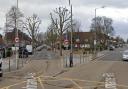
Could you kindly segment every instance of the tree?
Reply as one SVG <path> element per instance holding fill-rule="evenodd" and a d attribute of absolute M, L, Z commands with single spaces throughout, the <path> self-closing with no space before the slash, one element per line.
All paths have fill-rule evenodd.
<path fill-rule="evenodd" d="M 44 39 L 44 34 L 45 33 L 41 32 L 37 34 L 37 40 L 39 43 L 43 43 Z"/>
<path fill-rule="evenodd" d="M 41 21 L 39 17 L 35 14 L 33 14 L 33 15 L 27 18 L 26 19 L 26 23 L 25 21 L 24 25 L 28 32 L 30 37 L 31 37 L 32 41 L 32 46 L 34 50 L 35 44 L 36 44 L 39 31 L 39 27 L 41 23 Z"/>
<path fill-rule="evenodd" d="M 101 48 L 101 43 L 103 47 L 106 48 L 108 42 L 107 41 L 108 37 L 113 35 L 114 33 L 114 29 L 112 25 L 113 21 L 111 18 L 108 18 L 104 16 L 102 17 L 97 17 L 92 19 L 92 22 L 90 31 L 92 32 L 96 32 L 95 36 L 96 38 L 97 43 L 96 46 L 99 46 L 99 44 Z"/>
<path fill-rule="evenodd" d="M 54 46 L 55 48 L 55 43 L 57 39 L 58 35 L 56 29 L 53 24 L 51 24 L 48 26 L 47 35 L 47 42 L 49 42 L 53 49 Z"/>
<path fill-rule="evenodd" d="M 23 24 L 23 18 L 22 20 L 23 14 L 24 13 L 20 12 L 19 8 L 15 7 L 17 6 L 12 6 L 8 13 L 6 15 L 6 31 L 11 31 L 15 29 L 13 28 L 17 28 L 18 30 L 22 28 Z"/>
<path fill-rule="evenodd" d="M 70 22 L 71 14 L 68 10 L 67 8 L 59 7 L 60 8 L 56 8 L 56 11 L 55 9 L 53 14 L 51 13 L 50 12 L 51 20 L 53 25 L 56 29 L 56 31 L 59 37 L 60 45 L 60 54 L 62 57 L 62 46 L 61 48 L 62 44 L 63 37 L 62 37 L 64 32 L 69 28 L 70 28 L 70 24 L 69 26 Z"/>
<path fill-rule="evenodd" d="M 77 20 L 73 20 L 73 28 L 74 32 L 80 32 L 81 30 L 80 31 L 81 23 Z"/>
<path fill-rule="evenodd" d="M 110 34 L 108 35 L 113 35 L 114 33 L 114 29 L 112 25 L 113 22 L 111 18 L 108 18 L 104 16 L 102 17 L 97 17 L 92 19 L 92 22 L 90 31 L 92 32 L 96 32 L 98 35 L 98 33 L 102 33 L 107 35 Z"/>

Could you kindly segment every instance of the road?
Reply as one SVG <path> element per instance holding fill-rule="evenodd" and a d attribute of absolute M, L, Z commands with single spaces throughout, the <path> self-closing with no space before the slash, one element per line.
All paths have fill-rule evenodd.
<path fill-rule="evenodd" d="M 118 61 L 122 62 L 122 52 L 126 49 L 128 49 L 127 47 L 123 47 L 125 48 L 118 48 L 112 51 L 108 51 L 106 55 L 104 57 L 100 58 L 100 60 L 107 61 Z"/>
<path fill-rule="evenodd" d="M 107 55 L 102 58 L 101 57 L 99 61 L 109 61 L 113 62 L 113 65 L 109 68 L 107 72 L 110 73 L 114 73 L 116 77 L 117 83 L 123 85 L 128 85 L 128 76 L 127 78 L 128 72 L 128 68 L 127 70 L 128 66 L 128 62 L 126 61 L 122 61 L 122 52 L 127 49 L 128 49 L 128 47 L 123 47 L 125 48 L 119 48 L 113 51 L 110 51 Z"/>
<path fill-rule="evenodd" d="M 124 61 L 122 61 L 121 54 L 125 49 L 128 49 L 128 47 L 123 47 L 125 48 L 118 48 L 113 51 L 106 51 L 104 56 L 100 57 L 99 57 L 96 59 L 87 63 L 76 66 L 72 68 L 62 69 L 61 66 L 61 62 L 60 57 L 58 60 L 56 57 L 54 54 L 54 53 L 46 51 L 47 50 L 38 53 L 34 56 L 32 58 L 31 62 L 25 66 L 22 70 L 12 73 L 5 75 L 3 79 L 0 83 L 1 86 L 0 87 L 2 89 L 12 89 L 25 88 L 27 83 L 27 79 L 25 77 L 27 74 L 33 72 L 37 74 L 36 78 L 38 82 L 38 89 L 105 89 L 105 78 L 103 75 L 107 73 L 115 74 L 114 75 L 115 81 L 117 84 L 117 89 L 128 89 L 128 76 L 127 78 L 128 72 L 128 62 Z M 55 59 L 53 60 L 52 61 L 50 56 L 48 55 L 54 55 L 54 57 L 52 56 L 52 59 Z"/>

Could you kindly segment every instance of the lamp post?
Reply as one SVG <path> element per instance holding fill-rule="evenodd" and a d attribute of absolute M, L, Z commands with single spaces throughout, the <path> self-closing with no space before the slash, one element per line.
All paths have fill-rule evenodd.
<path fill-rule="evenodd" d="M 70 4 L 72 2 L 69 0 L 69 4 L 70 8 L 71 12 L 71 44 L 70 57 L 70 67 L 73 67 L 73 38 L 72 40 L 73 36 L 73 25 L 72 21 L 73 23 L 72 16 L 73 18 L 72 11 L 72 4 Z"/>
<path fill-rule="evenodd" d="M 104 8 L 106 7 L 104 6 L 103 6 L 99 8 L 95 8 L 95 19 L 94 17 L 95 23 L 95 31 L 94 36 L 95 34 L 94 39 L 95 39 L 94 42 L 94 53 L 96 57 L 96 50 L 97 38 L 97 23 L 96 25 L 97 21 L 97 18 L 96 20 L 97 14 L 97 9 Z"/>
<path fill-rule="evenodd" d="M 15 40 L 18 39 L 19 41 L 18 29 L 17 16 L 18 11 L 17 13 L 18 9 L 18 0 L 17 1 L 17 8 L 15 16 L 15 28 L 16 32 L 15 36 Z M 19 69 L 19 65 L 18 54 L 18 49 L 16 49 L 16 47 L 15 48 L 16 52 L 16 68 Z M 19 48 L 19 43 L 18 45 L 19 42 L 15 42 L 15 46 L 16 46 L 18 46 Z"/>

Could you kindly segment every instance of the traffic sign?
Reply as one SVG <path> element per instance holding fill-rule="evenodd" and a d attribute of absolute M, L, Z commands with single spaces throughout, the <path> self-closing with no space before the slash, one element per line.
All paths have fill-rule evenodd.
<path fill-rule="evenodd" d="M 66 44 L 69 44 L 69 40 L 64 40 L 65 45 Z"/>
<path fill-rule="evenodd" d="M 17 36 L 15 39 L 16 44 L 17 43 L 19 42 L 19 38 Z"/>

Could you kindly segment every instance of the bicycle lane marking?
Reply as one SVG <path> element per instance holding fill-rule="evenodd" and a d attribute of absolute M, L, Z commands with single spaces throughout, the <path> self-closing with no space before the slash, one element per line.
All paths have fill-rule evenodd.
<path fill-rule="evenodd" d="M 78 85 L 75 81 L 71 80 L 70 81 L 80 89 L 82 89 L 82 87 Z"/>
<path fill-rule="evenodd" d="M 50 78 L 59 79 L 56 81 L 61 80 L 71 80 L 78 81 L 87 82 L 96 83 L 104 84 L 106 83 L 97 81 L 83 80 L 79 79 L 67 78 L 63 78 L 59 77 L 59 78 L 51 76 L 41 76 L 43 75 L 36 77 L 37 78 L 43 77 L 48 78 Z M 14 84 L 1 88 L 0 89 L 9 89 L 11 87 L 21 84 L 26 82 L 27 81 L 24 81 Z M 124 85 L 116 84 L 118 86 L 128 88 L 128 86 Z M 48 81 L 46 80 L 41 80 L 40 78 L 40 81 Z M 82 88 L 81 86 L 80 89 Z"/>
<path fill-rule="evenodd" d="M 40 84 L 42 89 L 45 89 L 44 84 L 43 85 L 42 81 L 40 77 L 38 77 L 38 80 Z"/>

